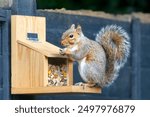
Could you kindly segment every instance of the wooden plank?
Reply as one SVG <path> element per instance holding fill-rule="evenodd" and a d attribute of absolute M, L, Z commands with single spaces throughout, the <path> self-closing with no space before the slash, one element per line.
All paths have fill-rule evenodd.
<path fill-rule="evenodd" d="M 44 77 L 44 56 L 39 53 L 36 52 L 28 48 L 21 45 L 18 45 L 18 58 L 19 58 L 17 63 L 19 67 L 18 73 L 17 76 L 18 76 L 16 84 L 20 86 L 17 87 L 42 87 L 43 85 L 43 80 L 42 80 Z"/>
<path fill-rule="evenodd" d="M 35 17 L 27 16 L 17 15 L 13 15 L 12 18 L 12 23 L 17 22 L 15 25 L 15 27 L 11 30 L 16 30 L 16 32 L 13 32 L 17 34 L 16 41 L 19 40 L 26 40 L 27 38 L 27 33 L 37 33 L 38 35 L 38 40 L 41 42 L 45 42 L 46 40 L 46 30 L 45 17 Z"/>
<path fill-rule="evenodd" d="M 18 50 L 17 55 L 17 65 L 16 63 L 17 69 L 17 77 L 12 78 L 15 79 L 16 79 L 15 86 L 13 87 L 31 87 L 30 76 L 29 72 L 30 73 L 29 69 L 30 71 L 29 67 L 30 69 L 30 50 L 27 48 L 26 48 L 19 44 L 20 45 L 17 45 Z"/>
<path fill-rule="evenodd" d="M 43 82 L 44 86 L 43 84 L 44 87 L 48 85 L 48 58 L 44 56 L 43 61 L 44 59 L 43 63 L 44 61 L 43 65 L 44 65 L 43 69 L 44 67 L 43 71 L 44 69 L 43 73 L 44 71 L 44 76 L 42 80 L 44 80 L 39 82 Z"/>
<path fill-rule="evenodd" d="M 131 98 L 134 99 L 140 99 L 141 97 L 141 62 L 140 64 L 141 58 L 141 40 L 140 27 L 140 23 L 139 19 L 137 19 L 133 18 L 132 23 L 132 52 L 131 50 L 132 56 L 131 54 L 132 58 L 132 75 L 131 73 L 132 77 L 132 90 L 131 88 L 132 93 Z"/>
<path fill-rule="evenodd" d="M 26 47 L 19 44 L 18 47 L 18 59 L 17 63 L 19 70 L 18 68 L 17 76 L 17 80 L 16 85 L 17 83 L 18 88 L 21 87 L 27 88 L 34 87 L 43 87 L 44 85 L 43 78 L 44 80 L 44 56 L 41 54 Z"/>
<path fill-rule="evenodd" d="M 76 86 L 72 86 L 72 92 L 75 93 L 101 93 L 101 88 L 96 87 L 90 88 L 90 87 Z"/>
<path fill-rule="evenodd" d="M 11 64 L 12 62 L 12 87 L 31 87 L 34 85 L 36 86 L 34 87 L 41 86 L 41 85 L 42 82 L 37 82 L 43 78 L 44 76 L 44 71 L 43 73 L 44 67 L 43 69 L 44 64 L 43 59 L 43 55 L 26 47 L 27 46 L 22 46 L 22 45 L 17 43 L 17 40 L 26 40 L 27 38 L 27 33 L 37 33 L 39 38 L 40 43 L 41 42 L 43 42 L 46 40 L 45 37 L 45 18 L 41 17 L 37 17 L 21 16 L 12 16 L 12 24 L 11 28 L 12 32 L 12 41 L 11 45 L 12 57 Z M 33 71 L 33 73 L 30 72 Z M 32 81 L 31 79 L 32 76 Z M 39 72 L 39 76 L 38 74 Z M 34 63 L 31 63 L 32 62 Z M 42 85 L 43 87 L 43 84 Z"/>
<path fill-rule="evenodd" d="M 46 57 L 41 54 L 37 52 L 30 49 L 29 50 L 30 53 L 29 58 L 29 68 L 26 69 L 29 69 L 29 81 L 27 81 L 31 83 L 30 87 L 42 87 L 44 86 L 44 82 L 43 80 L 45 76 L 44 75 L 44 58 Z M 24 76 L 25 80 L 26 80 L 26 79 Z"/>
<path fill-rule="evenodd" d="M 64 87 L 66 86 L 62 87 L 56 86 L 58 87 L 44 87 L 30 88 L 12 88 L 12 92 L 11 90 L 12 94 L 38 94 L 53 93 L 60 93 L 71 92 L 71 87 Z"/>
<path fill-rule="evenodd" d="M 69 60 L 67 60 L 68 70 L 67 72 L 68 74 L 67 84 L 68 86 L 73 85 L 73 61 Z"/>
<path fill-rule="evenodd" d="M 48 57 L 57 57 L 66 58 L 66 56 L 63 56 L 59 54 L 59 52 L 60 48 L 47 42 L 37 42 L 26 40 L 17 40 L 18 43 L 23 45 L 31 49 L 33 49 L 33 50 L 38 52 Z"/>
<path fill-rule="evenodd" d="M 92 88 L 80 86 L 54 86 L 52 87 L 43 87 L 39 88 L 41 87 L 35 88 L 12 88 L 12 94 L 36 94 L 51 93 L 101 93 L 101 89 L 99 88 L 94 88 L 96 87 Z"/>

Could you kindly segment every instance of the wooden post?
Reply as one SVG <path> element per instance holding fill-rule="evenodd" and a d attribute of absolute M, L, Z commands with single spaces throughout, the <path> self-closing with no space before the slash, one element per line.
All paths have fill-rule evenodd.
<path fill-rule="evenodd" d="M 140 31 L 141 33 L 140 28 L 140 20 L 136 18 L 133 18 L 132 23 L 132 36 L 131 40 L 132 42 L 132 47 L 131 45 L 132 49 L 131 48 L 132 52 L 131 50 L 132 63 L 131 61 L 132 65 L 132 84 L 131 82 L 132 86 L 132 93 L 131 98 L 134 99 L 140 99 L 141 97 L 141 36 Z"/>

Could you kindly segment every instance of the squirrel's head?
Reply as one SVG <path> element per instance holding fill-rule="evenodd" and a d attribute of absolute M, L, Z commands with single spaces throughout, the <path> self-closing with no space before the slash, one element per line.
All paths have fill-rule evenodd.
<path fill-rule="evenodd" d="M 74 24 L 72 24 L 70 28 L 63 33 L 61 41 L 61 45 L 64 46 L 68 46 L 77 44 L 80 40 L 80 37 L 84 36 L 83 35 L 82 30 L 80 25 L 76 26 L 78 27 L 76 29 Z"/>

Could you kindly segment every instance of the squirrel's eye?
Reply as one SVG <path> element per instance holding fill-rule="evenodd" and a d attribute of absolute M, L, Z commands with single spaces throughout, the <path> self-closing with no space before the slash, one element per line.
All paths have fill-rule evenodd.
<path fill-rule="evenodd" d="M 72 34 L 68 36 L 71 38 L 73 38 L 73 34 Z"/>

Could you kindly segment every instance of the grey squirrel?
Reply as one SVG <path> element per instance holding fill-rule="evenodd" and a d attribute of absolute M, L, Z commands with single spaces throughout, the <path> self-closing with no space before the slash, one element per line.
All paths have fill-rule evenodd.
<path fill-rule="evenodd" d="M 67 55 L 70 59 L 74 61 L 78 61 L 79 64 L 78 69 L 82 79 L 87 83 L 83 83 L 80 85 L 86 85 L 90 87 L 92 87 L 96 85 L 102 88 L 108 86 L 113 83 L 113 81 L 117 78 L 120 68 L 123 67 L 126 62 L 130 52 L 130 39 L 126 31 L 119 26 L 113 25 L 107 26 L 101 29 L 97 35 L 95 41 L 89 39 L 85 36 L 84 35 L 82 31 L 81 26 L 78 25 L 76 29 L 74 24 L 72 24 L 72 26 L 62 34 L 61 45 L 66 47 L 64 49 L 60 49 L 60 53 L 64 55 Z"/>

